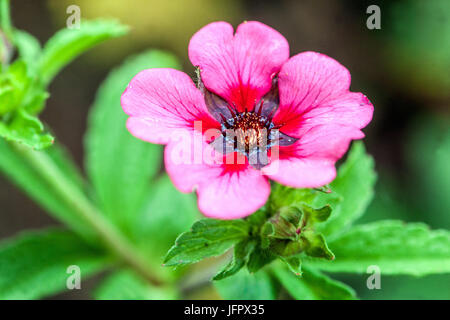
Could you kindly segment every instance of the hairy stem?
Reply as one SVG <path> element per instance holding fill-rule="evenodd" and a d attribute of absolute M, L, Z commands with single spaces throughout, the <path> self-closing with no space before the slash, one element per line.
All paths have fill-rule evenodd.
<path fill-rule="evenodd" d="M 78 188 L 73 185 L 55 164 L 51 158 L 45 152 L 36 151 L 18 144 L 14 144 L 15 149 L 36 169 L 45 180 L 57 193 L 63 200 L 73 208 L 86 223 L 92 227 L 92 228 L 112 253 L 116 255 L 128 265 L 144 277 L 150 283 L 154 285 L 161 285 L 162 281 L 155 275 L 158 273 L 150 271 L 150 267 L 140 253 L 116 227 L 107 220 L 104 216 Z"/>

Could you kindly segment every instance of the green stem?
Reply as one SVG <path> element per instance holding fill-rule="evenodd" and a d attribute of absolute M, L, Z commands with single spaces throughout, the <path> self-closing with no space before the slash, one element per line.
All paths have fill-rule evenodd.
<path fill-rule="evenodd" d="M 9 0 L 0 0 L 0 27 L 7 37 L 11 37 L 12 35 L 12 26 L 10 16 Z"/>
<path fill-rule="evenodd" d="M 11 53 L 11 49 L 9 43 L 11 40 L 13 31 L 10 18 L 9 0 L 0 0 L 0 61 L 1 59 L 2 71 L 8 64 Z"/>
<path fill-rule="evenodd" d="M 151 271 L 149 266 L 145 260 L 132 244 L 118 231 L 116 227 L 107 220 L 104 216 L 78 188 L 73 185 L 59 169 L 48 155 L 45 152 L 35 151 L 22 145 L 14 144 L 15 149 L 35 168 L 52 188 L 58 193 L 61 198 L 75 210 L 84 221 L 89 224 L 108 248 L 116 255 L 141 275 L 146 278 L 149 283 L 159 286 L 163 283 L 156 275 L 157 273 Z"/>

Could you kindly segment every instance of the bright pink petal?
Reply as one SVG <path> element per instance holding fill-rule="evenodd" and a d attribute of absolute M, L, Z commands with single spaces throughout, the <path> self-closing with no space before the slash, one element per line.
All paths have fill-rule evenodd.
<path fill-rule="evenodd" d="M 199 199 L 198 198 L 199 209 L 208 217 L 223 219 L 236 219 L 245 217 L 253 213 L 265 204 L 270 194 L 270 185 L 267 179 L 258 171 L 249 166 L 245 171 L 230 173 L 220 176 L 206 184 L 200 185 L 197 191 Z"/>
<path fill-rule="evenodd" d="M 272 159 L 271 164 L 263 169 L 264 173 L 274 180 L 286 185 L 299 188 L 308 188 L 319 187 L 332 181 L 336 175 L 335 162 L 345 154 L 351 141 L 355 139 L 362 139 L 364 135 L 360 129 L 366 126 L 372 118 L 373 107 L 366 97 L 360 93 L 349 92 L 349 88 L 351 79 L 348 70 L 336 61 L 322 54 L 311 52 L 307 52 L 296 55 L 284 64 L 279 74 L 280 106 L 274 118 L 274 123 L 283 125 L 279 131 L 299 139 L 296 143 L 290 146 L 279 148 L 279 159 Z"/>
<path fill-rule="evenodd" d="M 350 74 L 346 68 L 330 57 L 316 52 L 304 52 L 293 57 L 282 66 L 279 76 L 280 106 L 274 119 L 275 123 L 284 125 L 281 131 L 291 136 L 300 137 L 304 132 L 317 125 L 330 124 L 337 124 L 362 129 L 372 120 L 373 107 L 369 100 L 361 93 L 354 93 L 349 91 L 351 79 Z"/>
<path fill-rule="evenodd" d="M 193 36 L 189 45 L 189 57 L 194 66 L 200 66 L 202 79 L 208 89 L 230 102 L 235 102 L 241 112 L 246 107 L 250 110 L 254 108 L 254 103 L 270 90 L 272 82 L 272 76 L 279 71 L 282 65 L 289 57 L 289 47 L 285 38 L 275 30 L 259 22 L 252 21 L 239 24 L 235 36 L 231 25 L 225 22 L 214 22 L 204 27 Z"/>
<path fill-rule="evenodd" d="M 297 188 L 312 188 L 319 187 L 331 182 L 336 177 L 335 163 L 347 150 L 352 139 L 361 139 L 365 135 L 358 129 L 346 126 L 332 124 L 316 126 L 305 132 L 297 142 L 291 146 L 279 148 L 278 159 L 272 157 L 270 165 L 262 169 L 263 173 L 269 176 L 269 178 L 282 184 Z"/>
<path fill-rule="evenodd" d="M 203 130 L 213 127 L 218 127 L 219 125 L 209 114 L 205 105 L 204 99 L 201 93 L 195 86 L 189 76 L 182 72 L 172 69 L 148 69 L 139 73 L 132 79 L 124 93 L 122 94 L 121 103 L 124 110 L 130 117 L 127 123 L 128 130 L 135 136 L 148 142 L 164 144 L 169 142 L 177 132 L 190 131 L 194 128 L 194 121 L 201 121 Z"/>
<path fill-rule="evenodd" d="M 333 161 L 322 159 L 312 159 L 304 158 L 306 159 L 292 157 L 294 158 L 281 159 L 274 161 L 268 166 L 262 169 L 263 173 L 267 174 L 269 178 L 281 184 L 296 188 L 316 188 L 330 183 L 336 176 L 336 170 Z"/>
<path fill-rule="evenodd" d="M 209 145 L 196 143 L 193 148 L 189 147 L 186 151 L 186 145 L 174 143 L 170 143 L 166 146 L 165 153 L 165 166 L 168 174 L 176 187 L 183 192 L 191 192 L 196 190 L 198 195 L 198 203 L 200 211 L 206 216 L 213 218 L 224 219 L 235 219 L 244 217 L 251 214 L 264 205 L 268 198 L 270 193 L 270 185 L 266 177 L 258 171 L 247 165 L 243 166 L 231 166 L 231 168 L 240 168 L 240 170 L 230 170 L 230 166 L 223 164 L 204 160 L 200 151 L 201 148 L 203 153 L 214 152 Z M 180 150 L 189 154 L 180 157 Z M 186 161 L 180 161 L 182 157 Z"/>

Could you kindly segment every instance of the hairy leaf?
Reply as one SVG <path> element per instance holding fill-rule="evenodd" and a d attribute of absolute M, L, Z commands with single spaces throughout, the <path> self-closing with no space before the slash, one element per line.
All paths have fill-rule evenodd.
<path fill-rule="evenodd" d="M 301 276 L 296 275 L 288 270 L 283 266 L 278 266 L 273 268 L 273 272 L 279 281 L 292 297 L 298 300 L 351 300 L 356 299 L 356 295 L 353 289 L 338 281 L 334 280 L 319 272 L 310 268 L 303 268 L 304 271 Z"/>
<path fill-rule="evenodd" d="M 276 299 L 277 291 L 273 281 L 267 273 L 263 271 L 254 274 L 250 274 L 244 269 L 243 269 L 232 277 L 227 278 L 213 283 L 222 297 L 227 300 L 272 300 Z"/>
<path fill-rule="evenodd" d="M 171 300 L 177 298 L 175 290 L 169 287 L 154 287 L 150 285 L 143 279 L 140 276 L 129 270 L 122 270 L 114 273 L 107 277 L 94 292 L 94 298 L 98 300 Z"/>
<path fill-rule="evenodd" d="M 196 222 L 192 227 L 191 231 L 181 234 L 177 239 L 174 246 L 168 252 L 164 260 L 165 266 L 171 266 L 189 264 L 194 263 L 206 258 L 223 254 L 228 249 L 248 236 L 249 228 L 248 224 L 242 220 L 225 220 L 203 219 Z"/>
<path fill-rule="evenodd" d="M 337 258 L 331 262 L 324 262 L 317 260 L 310 261 L 313 266 L 329 272 L 345 272 L 366 273 L 369 266 L 376 265 L 381 269 L 381 274 L 400 274 L 421 276 L 429 274 L 450 272 L 450 232 L 443 230 L 430 230 L 426 225 L 419 223 L 413 223 L 407 224 L 403 222 L 386 220 L 365 225 L 356 226 L 328 243 Z"/>
<path fill-rule="evenodd" d="M 96 20 L 94 21 L 82 21 L 80 29 L 71 29 L 65 28 L 56 33 L 45 45 L 42 52 L 42 56 L 40 62 L 40 72 L 43 82 L 47 84 L 52 80 L 57 73 L 79 55 L 105 40 L 126 34 L 127 28 L 114 20 Z"/>
<path fill-rule="evenodd" d="M 175 68 L 179 66 L 174 56 L 158 51 L 148 51 L 126 61 L 123 65 L 111 72 L 100 88 L 90 114 L 87 134 L 85 139 L 86 151 L 86 167 L 102 209 L 112 220 L 126 228 L 130 228 L 129 224 L 135 224 L 138 214 L 147 198 L 152 194 L 152 178 L 161 170 L 161 162 L 162 150 L 161 146 L 148 143 L 133 137 L 126 128 L 127 115 L 123 112 L 120 102 L 121 95 L 129 82 L 137 73 L 145 69 L 168 67 Z"/>
<path fill-rule="evenodd" d="M 343 165 L 339 168 L 337 177 L 331 184 L 332 194 L 320 193 L 319 192 L 313 203 L 318 206 L 323 206 L 329 203 L 332 207 L 332 213 L 329 219 L 323 224 L 318 226 L 318 230 L 326 236 L 331 234 L 343 232 L 356 220 L 363 215 L 374 194 L 374 186 L 376 179 L 376 174 L 374 170 L 374 163 L 373 158 L 366 153 L 364 146 L 362 142 L 355 142 L 352 147 L 347 159 Z M 336 200 L 336 194 L 340 197 Z"/>
<path fill-rule="evenodd" d="M 197 207 L 196 200 L 192 194 L 185 194 L 178 191 L 174 186 L 172 182 L 167 175 L 163 175 L 154 182 L 149 193 L 146 203 L 140 213 L 136 215 L 130 228 L 132 231 L 131 236 L 150 257 L 157 261 L 159 267 L 161 259 L 167 252 L 181 233 L 187 231 L 200 216 Z"/>
<path fill-rule="evenodd" d="M 27 159 L 23 157 L 16 144 L 9 143 L 0 139 L 0 171 L 16 185 L 26 192 L 30 197 L 53 216 L 57 219 L 65 223 L 78 233 L 89 238 L 93 237 L 93 233 L 91 229 L 66 202 L 62 201 L 53 187 L 44 181 L 42 177 L 42 173 L 34 169 Z M 81 189 L 83 184 L 82 179 L 67 153 L 57 145 L 43 151 L 29 151 L 32 152 L 43 152 L 53 160 L 55 164 L 59 169 L 67 174 L 73 184 Z"/>
<path fill-rule="evenodd" d="M 109 265 L 110 261 L 102 252 L 85 244 L 80 238 L 68 231 L 52 229 L 38 232 L 27 232 L 4 242 L 0 243 L 0 299 L 35 299 L 57 293 L 66 289 L 66 282 L 71 273 L 67 273 L 67 268 L 72 265 L 79 266 L 82 280 L 95 273 L 100 271 Z"/>

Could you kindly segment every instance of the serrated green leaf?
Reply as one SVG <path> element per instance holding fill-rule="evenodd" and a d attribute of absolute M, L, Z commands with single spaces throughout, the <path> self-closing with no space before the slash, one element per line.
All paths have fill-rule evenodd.
<path fill-rule="evenodd" d="M 110 259 L 102 252 L 85 244 L 79 237 L 68 231 L 52 229 L 38 232 L 27 232 L 4 242 L 0 243 L 0 299 L 34 299 L 65 291 L 67 278 L 71 275 L 67 273 L 67 268 L 72 265 L 76 265 L 80 267 L 82 281 L 110 265 Z"/>
<path fill-rule="evenodd" d="M 413 223 L 407 224 L 400 221 L 391 221 L 387 220 L 354 227 L 330 242 L 329 245 L 336 256 L 335 261 L 329 262 L 314 260 L 310 262 L 315 267 L 330 272 L 345 272 L 366 273 L 369 266 L 376 265 L 380 268 L 382 274 L 389 275 L 401 274 L 421 276 L 429 274 L 444 273 L 450 272 L 450 233 L 445 230 L 430 230 L 426 225 L 419 223 Z"/>
<path fill-rule="evenodd" d="M 243 269 L 232 277 L 227 278 L 220 281 L 215 281 L 214 285 L 222 297 L 227 300 L 272 300 L 276 299 L 277 291 L 274 283 L 271 278 L 267 273 L 262 271 L 254 274 L 250 274 L 244 269 Z"/>
<path fill-rule="evenodd" d="M 79 55 L 83 53 L 98 44 L 106 40 L 123 35 L 127 32 L 127 28 L 114 20 L 96 20 L 94 21 L 82 21 L 80 29 L 70 29 L 66 28 L 61 30 L 54 35 L 50 39 L 45 45 L 42 52 L 42 56 L 40 62 L 40 74 L 43 82 L 47 84 L 52 80 L 57 73 Z"/>
<path fill-rule="evenodd" d="M 53 136 L 46 132 L 43 125 L 38 118 L 28 113 L 23 109 L 21 109 L 15 112 L 11 120 L 6 124 L 0 121 L 0 137 L 1 137 L 9 141 L 13 141 L 21 143 L 31 148 L 38 150 L 44 149 L 49 147 L 53 144 L 54 140 Z"/>
<path fill-rule="evenodd" d="M 90 114 L 87 134 L 85 139 L 86 151 L 86 167 L 102 209 L 112 220 L 123 228 L 130 229 L 130 224 L 136 224 L 138 213 L 152 192 L 152 179 L 161 169 L 162 150 L 161 146 L 148 143 L 133 137 L 126 128 L 127 115 L 123 112 L 120 102 L 120 97 L 130 80 L 139 72 L 145 69 L 167 67 L 178 68 L 179 64 L 172 55 L 159 51 L 147 51 L 126 61 L 123 65 L 111 72 L 100 88 Z M 133 233 L 132 229 L 126 232 Z"/>
<path fill-rule="evenodd" d="M 256 245 L 256 241 L 252 240 L 245 240 L 235 245 L 234 250 L 233 258 L 219 273 L 214 276 L 213 280 L 220 280 L 236 274 L 239 270 L 243 268 L 249 259 L 249 255 L 251 254 L 254 249 Z"/>
<path fill-rule="evenodd" d="M 357 299 L 354 290 L 350 287 L 338 281 L 334 280 L 319 272 L 310 268 L 304 268 L 304 273 L 300 276 L 298 276 L 281 266 L 277 266 L 273 268 L 274 274 L 291 296 L 298 300 L 350 300 Z"/>
<path fill-rule="evenodd" d="M 177 294 L 173 287 L 152 287 L 149 283 L 133 272 L 129 270 L 124 270 L 116 272 L 109 276 L 99 285 L 94 292 L 94 298 L 98 300 L 172 300 L 177 298 Z"/>
<path fill-rule="evenodd" d="M 93 236 L 92 230 L 85 222 L 80 220 L 80 218 L 73 208 L 62 201 L 55 191 L 42 177 L 42 173 L 35 170 L 17 148 L 24 147 L 12 144 L 0 139 L 0 171 L 7 177 L 17 186 L 23 190 L 35 201 L 49 213 L 57 219 L 65 223 L 78 233 L 84 235 L 89 238 Z M 54 160 L 55 165 L 69 177 L 72 183 L 81 189 L 82 182 L 80 175 L 70 159 L 62 149 L 57 144 L 48 149 L 41 151 L 29 151 L 32 152 L 42 152 Z"/>
<path fill-rule="evenodd" d="M 349 228 L 353 222 L 363 215 L 374 194 L 373 190 L 376 179 L 376 174 L 374 170 L 374 163 L 373 158 L 366 153 L 364 146 L 362 142 L 354 142 L 347 159 L 343 165 L 339 168 L 337 177 L 331 184 L 331 188 L 335 194 L 318 193 L 314 201 L 315 206 L 320 207 L 330 203 L 333 210 L 331 217 L 323 224 L 317 226 L 317 229 L 326 236 L 342 232 Z M 336 198 L 336 194 L 341 197 L 340 201 Z"/>
<path fill-rule="evenodd" d="M 227 249 L 248 237 L 249 227 L 245 221 L 241 220 L 225 220 L 203 219 L 196 222 L 192 227 L 191 231 L 181 234 L 177 239 L 174 246 L 168 252 L 164 260 L 166 266 L 184 265 L 194 263 L 209 257 L 217 256 L 223 254 Z"/>

